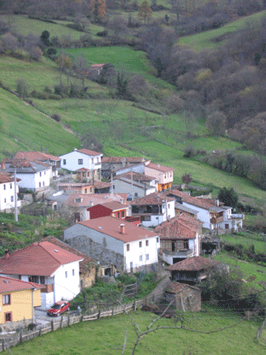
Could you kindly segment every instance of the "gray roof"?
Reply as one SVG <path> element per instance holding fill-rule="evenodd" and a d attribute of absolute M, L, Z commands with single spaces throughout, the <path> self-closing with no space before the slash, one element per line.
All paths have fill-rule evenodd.
<path fill-rule="evenodd" d="M 50 169 L 50 166 L 49 166 L 45 164 L 41 164 L 34 162 L 27 162 L 29 163 L 25 166 L 21 165 L 23 166 L 16 167 L 16 173 L 19 174 L 34 174 L 37 172 L 45 171 Z M 7 162 L 4 170 L 7 172 L 12 173 L 14 173 L 14 167 L 10 165 L 12 165 L 12 163 Z"/>
<path fill-rule="evenodd" d="M 45 199 L 49 201 L 55 201 L 60 203 L 64 203 L 66 201 L 70 194 L 68 193 L 63 192 L 65 191 L 60 191 L 56 193 L 55 193 L 45 196 Z"/>
<path fill-rule="evenodd" d="M 183 205 L 183 204 L 176 202 L 175 204 L 175 208 L 176 208 L 182 211 L 187 212 L 191 214 L 195 215 L 199 212 L 197 211 L 192 209 Z"/>

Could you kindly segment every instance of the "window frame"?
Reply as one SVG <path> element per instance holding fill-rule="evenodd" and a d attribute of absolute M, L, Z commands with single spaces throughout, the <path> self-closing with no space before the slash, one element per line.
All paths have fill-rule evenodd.
<path fill-rule="evenodd" d="M 11 294 L 4 294 L 6 295 L 2 295 L 2 302 L 3 306 L 7 305 L 11 305 Z M 8 301 L 6 303 L 5 297 L 8 297 Z"/>

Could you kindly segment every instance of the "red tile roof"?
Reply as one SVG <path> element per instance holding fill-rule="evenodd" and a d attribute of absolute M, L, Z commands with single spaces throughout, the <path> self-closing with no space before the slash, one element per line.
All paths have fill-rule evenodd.
<path fill-rule="evenodd" d="M 102 217 L 91 220 L 84 221 L 77 223 L 89 228 L 90 228 L 104 234 L 108 235 L 125 243 L 147 238 L 155 237 L 158 235 L 153 232 L 137 226 L 132 223 L 114 217 L 108 216 L 106 217 Z M 121 223 L 125 225 L 125 234 L 120 234 L 120 227 Z"/>
<path fill-rule="evenodd" d="M 78 152 L 91 156 L 96 156 L 101 155 L 103 154 L 95 151 L 90 150 L 83 148 L 85 149 L 81 149 L 77 150 Z"/>
<path fill-rule="evenodd" d="M 165 268 L 166 270 L 173 271 L 199 271 L 211 268 L 221 263 L 218 263 L 220 262 L 210 259 L 204 258 L 199 256 L 195 256 L 195 257 L 185 259 L 170 266 Z"/>
<path fill-rule="evenodd" d="M 216 206 L 216 204 L 215 200 L 210 199 L 206 198 L 199 198 L 193 197 L 183 192 L 174 189 L 174 190 L 169 191 L 168 194 L 169 194 L 182 198 L 183 202 L 208 210 L 212 207 Z"/>
<path fill-rule="evenodd" d="M 29 151 L 25 151 L 23 152 L 17 152 L 15 156 L 15 159 L 24 159 L 28 161 L 40 161 L 47 160 L 60 161 L 61 159 L 59 157 L 51 155 L 47 153 L 39 152 L 35 151 L 31 152 Z"/>
<path fill-rule="evenodd" d="M 85 172 L 83 171 L 87 172 L 85 171 L 91 171 L 89 169 L 85 168 L 81 168 L 76 171 L 78 172 Z"/>
<path fill-rule="evenodd" d="M 101 64 L 93 64 L 89 67 L 92 68 L 98 68 L 103 66 L 107 63 L 103 63 Z"/>
<path fill-rule="evenodd" d="M 93 205 L 105 203 L 115 201 L 120 201 L 122 198 L 122 203 L 126 203 L 127 198 L 128 194 L 127 193 L 115 194 L 105 193 L 107 194 L 71 194 L 67 199 L 65 202 L 66 205 L 74 207 L 90 207 L 92 202 L 94 204 Z M 77 199 L 81 199 L 81 202 L 76 202 Z"/>
<path fill-rule="evenodd" d="M 189 285 L 184 283 L 174 282 L 172 282 L 166 290 L 167 292 L 176 294 L 188 288 L 191 288 L 196 290 L 200 292 L 201 292 L 199 288 L 194 286 Z"/>
<path fill-rule="evenodd" d="M 172 239 L 170 240 L 177 239 L 195 239 L 202 225 L 202 222 L 186 214 L 182 213 L 182 214 L 178 216 L 173 218 L 169 221 L 164 222 L 160 225 L 155 228 L 155 233 L 158 233 L 162 239 Z"/>
<path fill-rule="evenodd" d="M 167 167 L 159 164 L 151 163 L 151 162 L 147 164 L 146 167 L 152 169 L 157 170 L 163 172 L 169 172 L 174 171 L 174 168 Z"/>
<path fill-rule="evenodd" d="M 0 183 L 5 183 L 12 182 L 14 181 L 14 177 L 11 177 L 11 174 L 3 172 L 0 172 Z M 18 182 L 21 179 L 17 179 Z"/>
<path fill-rule="evenodd" d="M 102 202 L 102 206 L 104 206 L 111 209 L 113 211 L 115 211 L 123 209 L 127 209 L 128 207 L 128 205 L 122 204 L 120 202 L 114 201 L 113 202 L 103 203 Z"/>
<path fill-rule="evenodd" d="M 17 291 L 29 289 L 39 288 L 40 289 L 46 286 L 39 284 L 37 284 L 32 282 L 28 282 L 17 279 L 12 278 L 8 277 L 0 276 L 0 293 L 3 293 Z"/>
<path fill-rule="evenodd" d="M 136 199 L 131 202 L 131 205 L 162 205 L 166 200 L 167 198 L 167 202 L 173 201 L 176 199 L 167 196 L 164 194 L 160 194 L 156 192 L 151 194 L 150 194 Z"/>
<path fill-rule="evenodd" d="M 51 243 L 76 255 L 83 258 L 79 265 L 80 265 L 80 272 L 83 273 L 87 273 L 88 270 L 91 266 L 96 264 L 96 260 L 81 252 L 76 249 L 68 244 L 52 236 L 48 236 L 48 237 L 42 239 L 41 242 L 45 242 L 46 241 Z"/>
<path fill-rule="evenodd" d="M 93 185 L 95 189 L 99 189 L 106 188 L 111 186 L 111 183 L 110 182 L 94 181 L 94 184 Z"/>
<path fill-rule="evenodd" d="M 23 249 L 20 249 L 10 254 L 7 260 L 4 256 L 0 260 L 0 267 L 1 273 L 8 274 L 51 276 L 61 265 L 66 264 L 77 261 L 81 261 L 83 259 L 80 257 L 59 247 L 55 247 L 55 245 L 48 242 L 41 242 L 39 243 L 35 242 L 35 243 Z"/>

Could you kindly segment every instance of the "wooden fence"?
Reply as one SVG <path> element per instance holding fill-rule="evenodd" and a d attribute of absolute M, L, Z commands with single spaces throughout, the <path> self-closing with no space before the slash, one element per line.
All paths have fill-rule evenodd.
<path fill-rule="evenodd" d="M 22 343 L 30 339 L 64 327 L 68 327 L 74 324 L 81 322 L 91 321 L 98 320 L 105 317 L 109 317 L 124 313 L 126 311 L 135 311 L 139 308 L 145 303 L 154 301 L 154 295 L 150 295 L 139 300 L 133 301 L 124 305 L 119 305 L 107 311 L 102 311 L 100 310 L 93 314 L 88 315 L 86 314 L 76 315 L 78 314 L 68 314 L 67 317 L 62 315 L 60 319 L 56 318 L 50 321 L 47 325 L 39 326 L 34 330 L 26 330 L 24 329 L 19 331 L 14 334 L 0 335 L 0 352 L 1 352 L 9 348 L 9 347 L 17 345 L 18 343 Z"/>

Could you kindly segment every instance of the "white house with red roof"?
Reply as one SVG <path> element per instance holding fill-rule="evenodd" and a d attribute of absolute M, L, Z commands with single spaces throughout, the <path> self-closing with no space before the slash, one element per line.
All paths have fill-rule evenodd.
<path fill-rule="evenodd" d="M 171 188 L 171 184 L 173 181 L 173 175 L 174 169 L 169 167 L 164 166 L 160 164 L 157 164 L 149 162 L 145 165 L 145 175 L 153 177 L 158 181 L 158 192 L 163 191 Z"/>
<path fill-rule="evenodd" d="M 120 220 L 114 217 L 108 216 L 91 220 L 82 221 L 64 230 L 64 240 L 68 242 L 77 249 L 85 253 L 91 257 L 97 260 L 102 264 L 110 264 L 115 266 L 122 271 L 134 272 L 137 270 L 148 269 L 150 270 L 157 267 L 158 259 L 158 250 L 160 246 L 160 238 L 156 233 L 137 226 L 132 223 Z"/>
<path fill-rule="evenodd" d="M 86 182 L 88 179 L 88 169 L 90 173 L 90 179 L 92 180 L 94 179 L 99 180 L 101 177 L 101 161 L 103 154 L 98 152 L 86 149 L 76 149 L 75 147 L 74 151 L 60 156 L 61 160 L 61 168 L 66 169 L 70 171 L 78 171 L 86 173 Z"/>
<path fill-rule="evenodd" d="M 15 189 L 17 194 L 19 193 L 18 181 L 21 179 L 16 179 L 16 190 L 15 187 L 15 178 L 8 173 L 2 172 L 0 172 L 0 211 L 4 211 L 8 212 L 15 208 Z M 21 201 L 17 201 L 17 207 L 20 207 L 21 203 Z"/>
<path fill-rule="evenodd" d="M 5 256 L 0 259 L 0 275 L 10 277 L 24 281 L 45 285 L 41 290 L 41 309 L 47 309 L 55 302 L 62 300 L 71 300 L 80 292 L 79 263 L 83 258 L 49 242 L 45 242 L 35 243 L 23 249 L 16 250 L 10 254 L 6 249 Z"/>

